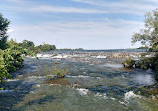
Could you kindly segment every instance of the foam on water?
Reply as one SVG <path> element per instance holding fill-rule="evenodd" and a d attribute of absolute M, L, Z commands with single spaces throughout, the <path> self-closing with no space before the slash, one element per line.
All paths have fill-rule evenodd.
<path fill-rule="evenodd" d="M 50 58 L 57 59 L 68 58 L 72 57 L 72 55 L 58 54 L 59 55 L 53 54 L 37 54 L 37 57 L 40 58 Z"/>
<path fill-rule="evenodd" d="M 125 100 L 129 100 L 129 99 L 137 97 L 140 98 L 142 97 L 139 95 L 134 94 L 134 92 L 132 91 L 128 91 L 130 92 L 126 92 L 124 95 Z"/>
<path fill-rule="evenodd" d="M 27 77 L 33 79 L 31 78 L 35 79 L 39 79 L 47 77 L 45 76 L 31 76 Z"/>
<path fill-rule="evenodd" d="M 18 81 L 20 79 L 8 79 L 5 81 L 9 82 Z"/>
<path fill-rule="evenodd" d="M 41 87 L 41 85 L 39 84 L 35 85 L 38 87 Z"/>
<path fill-rule="evenodd" d="M 98 92 L 95 96 L 100 98 L 107 99 L 107 95 L 104 93 L 105 94 L 99 93 Z"/>
<path fill-rule="evenodd" d="M 80 88 L 75 89 L 78 91 L 80 95 L 88 95 L 86 94 L 90 91 L 88 89 Z"/>
<path fill-rule="evenodd" d="M 109 99 L 112 99 L 114 101 L 117 99 L 112 97 Z"/>
<path fill-rule="evenodd" d="M 107 56 L 103 56 L 99 55 L 99 56 L 94 57 L 96 58 L 107 58 Z"/>
<path fill-rule="evenodd" d="M 119 102 L 119 103 L 124 105 L 128 106 L 128 104 L 124 102 L 120 101 Z"/>
<path fill-rule="evenodd" d="M 86 76 L 82 75 L 74 76 L 66 75 L 66 77 L 79 78 L 89 78 L 91 76 Z"/>

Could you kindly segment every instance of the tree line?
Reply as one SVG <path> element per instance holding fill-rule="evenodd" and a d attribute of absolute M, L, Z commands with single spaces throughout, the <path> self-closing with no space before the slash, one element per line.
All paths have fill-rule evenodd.
<path fill-rule="evenodd" d="M 23 48 L 27 49 L 34 52 L 34 53 L 38 53 L 42 51 L 42 52 L 56 50 L 56 46 L 54 45 L 52 45 L 44 43 L 42 45 L 36 46 L 35 45 L 32 41 L 24 40 L 20 43 L 18 43 L 19 46 Z"/>

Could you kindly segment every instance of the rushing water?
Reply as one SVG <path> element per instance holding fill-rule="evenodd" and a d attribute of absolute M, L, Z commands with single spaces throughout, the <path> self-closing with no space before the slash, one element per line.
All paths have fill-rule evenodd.
<path fill-rule="evenodd" d="M 141 90 L 143 86 L 147 86 L 152 85 L 156 83 L 153 72 L 149 69 L 150 70 L 137 70 L 123 68 L 120 60 L 114 59 L 109 59 L 103 58 L 99 59 L 94 57 L 90 62 L 79 61 L 75 61 L 70 59 L 42 59 L 38 60 L 33 58 L 25 58 L 25 66 L 20 70 L 12 74 L 14 79 L 9 79 L 5 84 L 5 90 L 0 92 L 0 111 L 5 111 L 9 110 L 18 111 L 45 111 L 43 110 L 52 111 L 151 111 L 158 111 L 158 104 L 152 95 L 148 94 L 143 94 Z M 69 71 L 66 77 L 62 79 L 53 80 L 44 73 L 44 68 L 46 64 L 49 68 L 56 63 L 58 63 L 62 66 L 68 67 Z M 95 61 L 101 61 L 99 62 L 93 62 Z"/>

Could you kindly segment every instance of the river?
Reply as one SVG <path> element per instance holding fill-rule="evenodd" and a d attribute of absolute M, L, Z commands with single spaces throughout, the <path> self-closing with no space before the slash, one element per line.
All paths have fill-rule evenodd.
<path fill-rule="evenodd" d="M 121 63 L 122 59 L 114 59 L 103 57 L 97 57 L 85 56 L 80 55 L 80 57 L 56 58 L 41 58 L 38 60 L 34 58 L 25 58 L 24 67 L 12 74 L 13 79 L 8 79 L 4 85 L 5 90 L 0 91 L 0 111 L 56 111 L 158 111 L 158 103 L 155 95 L 152 95 L 145 92 L 144 87 L 150 86 L 156 83 L 152 70 L 128 69 L 124 68 Z M 50 67 L 55 65 L 57 63 L 64 67 L 68 68 L 68 73 L 65 78 L 59 79 L 52 79 L 44 73 L 45 66 Z M 71 52 L 71 56 L 72 55 L 77 52 Z M 62 55 L 65 55 L 65 50 L 64 52 Z"/>

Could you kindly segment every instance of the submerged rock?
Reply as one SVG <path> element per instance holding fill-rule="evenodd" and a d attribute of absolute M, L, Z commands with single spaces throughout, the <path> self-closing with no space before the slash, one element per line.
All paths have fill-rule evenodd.
<path fill-rule="evenodd" d="M 72 86 L 73 88 L 77 88 L 78 86 L 78 84 L 73 84 Z"/>

